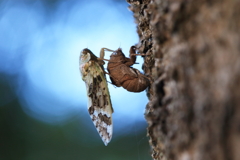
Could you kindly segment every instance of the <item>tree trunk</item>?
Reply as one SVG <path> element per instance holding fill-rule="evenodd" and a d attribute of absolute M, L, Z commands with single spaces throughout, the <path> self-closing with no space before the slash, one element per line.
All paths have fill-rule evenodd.
<path fill-rule="evenodd" d="M 148 91 L 149 102 L 147 106 L 145 115 L 148 122 L 148 130 L 149 142 L 152 148 L 152 159 L 161 160 L 240 160 L 240 35 L 238 30 L 240 29 L 240 0 L 131 0 L 127 0 L 130 5 L 129 8 L 134 12 L 134 16 L 137 24 L 137 31 L 139 35 L 140 41 L 138 45 L 139 53 L 146 53 L 145 60 L 143 67 L 146 75 L 152 76 L 153 80 L 151 87 Z"/>

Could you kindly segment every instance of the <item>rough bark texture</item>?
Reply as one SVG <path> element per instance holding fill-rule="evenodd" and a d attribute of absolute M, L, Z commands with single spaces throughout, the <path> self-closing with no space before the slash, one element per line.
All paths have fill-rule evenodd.
<path fill-rule="evenodd" d="M 152 158 L 158 160 L 240 160 L 240 51 L 240 0 L 131 0 L 127 0 L 136 20 L 140 41 L 138 45 L 139 49 L 139 53 L 146 53 L 151 56 L 145 56 L 145 62 L 143 66 L 145 74 L 153 76 L 154 82 L 148 92 L 149 102 L 146 109 L 146 118 L 149 124 L 148 131 L 150 145 L 152 146 Z"/>

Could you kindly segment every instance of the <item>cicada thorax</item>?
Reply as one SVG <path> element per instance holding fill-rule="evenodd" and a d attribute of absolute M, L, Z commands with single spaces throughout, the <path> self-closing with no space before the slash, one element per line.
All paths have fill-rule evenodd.
<path fill-rule="evenodd" d="M 110 61 L 108 62 L 107 69 L 109 73 L 111 81 L 113 82 L 111 83 L 118 87 L 122 86 L 122 81 L 124 74 L 125 73 L 127 69 L 125 65 L 124 66 L 125 61 L 125 57 L 126 58 L 124 54 L 122 53 L 121 49 L 118 49 L 116 52 L 112 53 L 110 57 Z"/>
<path fill-rule="evenodd" d="M 150 82 L 148 78 L 144 75 L 140 73 L 137 69 L 131 67 L 129 67 L 135 63 L 136 58 L 134 59 L 125 57 L 125 55 L 123 54 L 121 49 L 118 49 L 117 51 L 113 53 L 110 57 L 110 60 L 107 67 L 112 83 L 118 87 L 122 86 L 122 87 L 131 92 L 140 92 L 146 89 L 150 84 Z M 130 55 L 131 57 L 131 53 L 130 51 Z"/>

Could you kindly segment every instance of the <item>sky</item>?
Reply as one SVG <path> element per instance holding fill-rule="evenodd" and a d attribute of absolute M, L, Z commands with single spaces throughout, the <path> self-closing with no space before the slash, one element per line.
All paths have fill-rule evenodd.
<path fill-rule="evenodd" d="M 138 43 L 138 36 L 136 32 L 136 27 L 132 13 L 127 9 L 128 5 L 125 1 L 116 1 L 108 0 L 102 1 L 94 0 L 90 1 L 68 0 L 69 1 L 61 0 L 46 7 L 46 2 L 42 1 L 18 0 L 20 1 L 8 0 L 0 2 L 1 9 L 0 12 L 0 73 L 8 75 L 13 78 L 11 80 L 12 87 L 18 96 L 22 106 L 23 111 L 28 115 L 42 122 L 53 124 L 61 124 L 74 117 L 79 117 L 83 121 L 91 121 L 87 111 L 87 100 L 85 83 L 82 80 L 79 70 L 79 56 L 82 49 L 87 48 L 91 50 L 96 56 L 99 56 L 100 48 L 105 47 L 114 50 L 120 47 L 128 57 L 130 47 Z M 108 85 L 114 110 L 113 116 L 114 130 L 123 135 L 129 126 L 133 126 L 137 123 L 141 122 L 143 127 L 147 125 L 144 119 L 144 110 L 148 101 L 145 91 L 138 93 L 132 93 L 122 88 L 118 88 L 109 83 Z M 133 66 L 141 71 L 143 60 L 141 57 L 137 57 L 137 63 Z M 105 59 L 109 59 L 111 53 L 107 52 Z"/>

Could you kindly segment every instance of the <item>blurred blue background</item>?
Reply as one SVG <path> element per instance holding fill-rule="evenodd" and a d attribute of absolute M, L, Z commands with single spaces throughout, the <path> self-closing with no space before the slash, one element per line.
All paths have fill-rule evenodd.
<path fill-rule="evenodd" d="M 64 160 L 68 159 L 101 160 L 135 159 L 140 160 L 151 159 L 146 130 L 147 125 L 144 118 L 144 110 L 148 100 L 145 92 L 139 93 L 132 93 L 109 84 L 111 98 L 114 110 L 113 117 L 114 128 L 112 141 L 105 147 L 94 126 L 87 111 L 87 104 L 86 89 L 79 72 L 79 54 L 82 49 L 88 48 L 98 56 L 101 48 L 105 47 L 115 50 L 120 46 L 127 57 L 130 47 L 138 42 L 138 38 L 132 13 L 127 9 L 128 5 L 124 0 L 106 0 L 102 1 L 96 0 L 13 0 L 0 0 L 0 128 L 0 159 L 27 160 Z M 138 56 L 135 68 L 141 70 L 142 58 Z M 107 52 L 105 59 L 109 59 L 111 53 Z"/>

